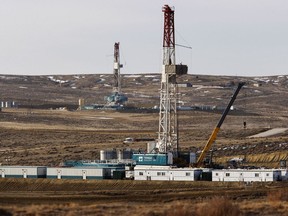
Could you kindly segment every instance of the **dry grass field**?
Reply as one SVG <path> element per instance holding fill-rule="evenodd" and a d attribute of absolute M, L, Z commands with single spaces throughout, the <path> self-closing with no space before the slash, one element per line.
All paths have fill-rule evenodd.
<path fill-rule="evenodd" d="M 287 215 L 288 205 L 288 186 L 286 182 L 262 183 L 256 183 L 248 185 L 241 183 L 201 182 L 148 182 L 125 180 L 81 181 L 77 180 L 19 179 L 1 179 L 0 212 L 16 215 L 113 215 L 117 214 L 126 215 L 188 215 L 206 215 L 210 216 L 235 215 Z"/>
<path fill-rule="evenodd" d="M 4 165 L 34 165 L 57 166 L 66 160 L 90 160 L 99 159 L 99 151 L 103 149 L 121 148 L 146 149 L 146 142 L 135 142 L 131 144 L 122 144 L 125 137 L 144 138 L 157 138 L 158 124 L 158 112 L 136 112 L 105 110 L 77 110 L 78 98 L 84 98 L 87 104 L 104 104 L 103 98 L 111 92 L 112 75 L 54 76 L 53 80 L 47 76 L 0 76 L 1 101 L 17 101 L 19 108 L 3 108 L 0 114 L 0 163 Z M 146 182 L 124 181 L 73 181 L 38 179 L 0 179 L 0 215 L 74 215 L 242 215 L 287 215 L 288 205 L 287 191 L 288 187 L 287 182 L 263 183 L 246 185 L 241 183 L 187 182 Z M 244 78 L 238 77 L 221 77 L 186 75 L 178 82 L 192 82 L 193 88 L 180 88 L 181 98 L 185 106 L 208 106 L 225 107 L 233 92 L 233 83 L 244 80 L 247 84 L 240 92 L 234 104 L 236 108 L 228 114 L 213 146 L 213 161 L 227 166 L 227 161 L 235 156 L 247 159 L 245 165 L 272 167 L 278 168 L 280 160 L 288 160 L 288 131 L 268 137 L 249 138 L 249 136 L 274 128 L 288 128 L 288 97 L 287 92 L 288 84 L 287 77 Z M 179 142 L 181 150 L 189 150 L 198 151 L 202 149 L 221 116 L 221 111 L 192 110 L 179 112 Z M 123 76 L 123 91 L 129 98 L 128 105 L 136 107 L 152 107 L 159 104 L 159 75 Z M 57 79 L 68 81 L 60 85 L 55 81 Z M 247 121 L 247 128 L 243 129 L 243 121 Z M 67 110 L 57 109 L 66 106 Z"/>

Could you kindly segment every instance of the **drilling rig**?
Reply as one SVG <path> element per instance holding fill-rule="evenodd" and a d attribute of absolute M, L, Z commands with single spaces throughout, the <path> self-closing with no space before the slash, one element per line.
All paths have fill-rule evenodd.
<path fill-rule="evenodd" d="M 163 46 L 163 57 L 161 79 L 160 99 L 159 114 L 159 125 L 158 138 L 156 142 L 147 144 L 147 154 L 133 154 L 133 160 L 135 160 L 137 165 L 169 165 L 173 163 L 173 157 L 177 157 L 178 149 L 178 124 L 177 107 L 178 95 L 177 82 L 176 78 L 181 75 L 187 74 L 188 68 L 186 65 L 176 64 L 175 51 L 174 9 L 165 4 L 161 11 L 164 12 L 164 23 Z"/>
<path fill-rule="evenodd" d="M 114 44 L 114 64 L 113 71 L 114 81 L 112 94 L 106 97 L 105 98 L 106 102 L 107 100 L 106 107 L 114 107 L 121 106 L 129 99 L 124 95 L 122 94 L 121 89 L 121 81 L 120 68 L 124 67 L 122 66 L 124 65 L 120 64 L 120 50 L 119 48 L 120 44 L 119 42 Z"/>
<path fill-rule="evenodd" d="M 172 152 L 175 154 L 178 150 L 178 120 L 177 107 L 178 95 L 177 82 L 176 77 L 187 73 L 188 69 L 187 65 L 176 65 L 175 48 L 175 40 L 174 17 L 174 9 L 165 4 L 161 11 L 164 13 L 164 22 L 163 45 L 163 55 L 161 83 L 160 95 L 159 126 L 158 139 L 156 144 L 156 148 L 157 152 L 162 153 Z"/>

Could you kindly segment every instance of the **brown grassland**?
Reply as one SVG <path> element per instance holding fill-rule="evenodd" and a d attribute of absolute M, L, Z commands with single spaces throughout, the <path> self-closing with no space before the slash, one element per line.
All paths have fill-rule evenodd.
<path fill-rule="evenodd" d="M 89 103 L 100 101 L 112 90 L 104 84 L 112 83 L 111 76 L 88 75 L 82 79 L 62 76 L 57 78 L 71 81 L 62 85 L 56 84 L 44 76 L 32 77 L 0 76 L 0 83 L 2 100 L 16 100 L 21 105 L 18 109 L 3 108 L 0 114 L 0 164 L 5 165 L 57 166 L 66 160 L 90 160 L 99 159 L 99 151 L 103 149 L 121 148 L 146 149 L 146 142 L 122 143 L 125 137 L 143 138 L 157 138 L 158 124 L 158 112 L 133 112 L 106 110 L 76 110 L 78 98 L 83 98 Z M 11 179 L 0 179 L 0 215 L 167 215 L 288 215 L 288 182 L 256 183 L 246 184 L 242 183 L 206 182 L 176 182 L 116 180 L 105 180 L 101 181 L 89 180 Z M 214 152 L 213 157 L 214 162 L 227 166 L 227 161 L 234 157 L 246 158 L 245 165 L 278 168 L 280 160 L 288 160 L 288 131 L 266 137 L 249 138 L 249 136 L 274 128 L 287 128 L 288 116 L 287 106 L 288 106 L 287 79 L 275 81 L 278 77 L 274 77 L 260 87 L 255 87 L 256 80 L 245 78 L 247 85 L 240 93 L 235 102 L 236 110 L 230 112 L 224 122 L 213 148 Z M 198 151 L 202 149 L 221 116 L 221 111 L 214 110 L 210 111 L 193 110 L 179 112 L 179 142 L 181 150 L 189 150 Z M 195 87 L 180 89 L 182 99 L 188 105 L 206 105 L 225 106 L 232 94 L 232 88 L 219 88 L 232 80 L 236 82 L 244 78 L 200 76 L 186 75 L 182 81 L 192 82 Z M 124 77 L 122 92 L 128 92 L 129 106 L 152 107 L 159 104 L 159 81 L 143 75 L 137 78 Z M 54 108 L 63 106 L 68 107 L 68 111 Z M 243 121 L 247 121 L 247 128 L 243 129 Z M 103 84 L 103 77 L 107 80 Z"/>

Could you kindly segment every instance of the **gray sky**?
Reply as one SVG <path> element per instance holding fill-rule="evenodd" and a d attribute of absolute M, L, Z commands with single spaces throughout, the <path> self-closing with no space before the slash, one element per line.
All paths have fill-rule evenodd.
<path fill-rule="evenodd" d="M 153 73 L 161 71 L 162 57 L 163 18 L 162 5 L 167 4 L 175 7 L 175 19 L 176 43 L 187 46 L 192 46 L 193 50 L 177 47 L 176 52 L 177 62 L 187 64 L 189 68 L 189 74 L 199 74 L 245 76 L 288 75 L 288 0 L 188 0 L 169 1 L 156 0 L 152 1 L 134 0 L 0 0 L 0 74 L 38 75 L 98 73 L 113 73 L 113 51 L 115 42 L 120 42 L 121 63 L 125 65 L 121 72 L 130 74 L 139 73 Z"/>

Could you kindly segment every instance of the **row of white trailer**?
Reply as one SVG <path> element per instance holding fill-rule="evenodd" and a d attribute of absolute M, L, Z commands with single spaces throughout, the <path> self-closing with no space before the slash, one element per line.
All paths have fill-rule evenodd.
<path fill-rule="evenodd" d="M 38 178 L 61 179 L 99 179 L 97 180 L 106 179 L 111 179 L 116 172 L 126 172 L 126 178 L 132 178 L 135 180 L 148 180 L 171 181 L 196 181 L 200 180 L 228 182 L 259 182 L 284 181 L 288 181 L 288 169 L 213 169 L 180 168 L 176 168 L 168 166 L 152 166 L 136 165 L 133 170 L 129 169 L 123 170 L 116 170 L 112 168 L 94 167 L 85 166 L 81 167 L 66 167 L 22 166 L 0 166 L 0 178 Z"/>
<path fill-rule="evenodd" d="M 61 179 L 108 179 L 112 177 L 113 173 L 110 168 L 106 168 L 84 167 L 47 167 L 27 166 L 0 166 L 0 170 L 1 178 L 38 178 Z"/>
<path fill-rule="evenodd" d="M 285 173 L 283 169 L 283 177 L 282 175 L 282 171 L 280 170 L 259 169 L 243 170 L 239 169 L 241 170 L 234 169 L 236 170 L 232 170 L 226 169 L 228 170 L 213 170 L 212 173 L 212 181 L 216 181 L 237 182 L 267 182 L 285 180 L 287 179 L 287 170 Z"/>
<path fill-rule="evenodd" d="M 206 169 L 184 168 L 175 168 L 164 166 L 136 166 L 134 169 L 134 180 L 153 180 L 176 181 L 190 181 L 205 180 L 209 181 L 236 182 L 257 182 L 280 181 L 284 181 L 288 180 L 288 169 Z M 211 178 L 208 177 L 211 176 Z"/>

